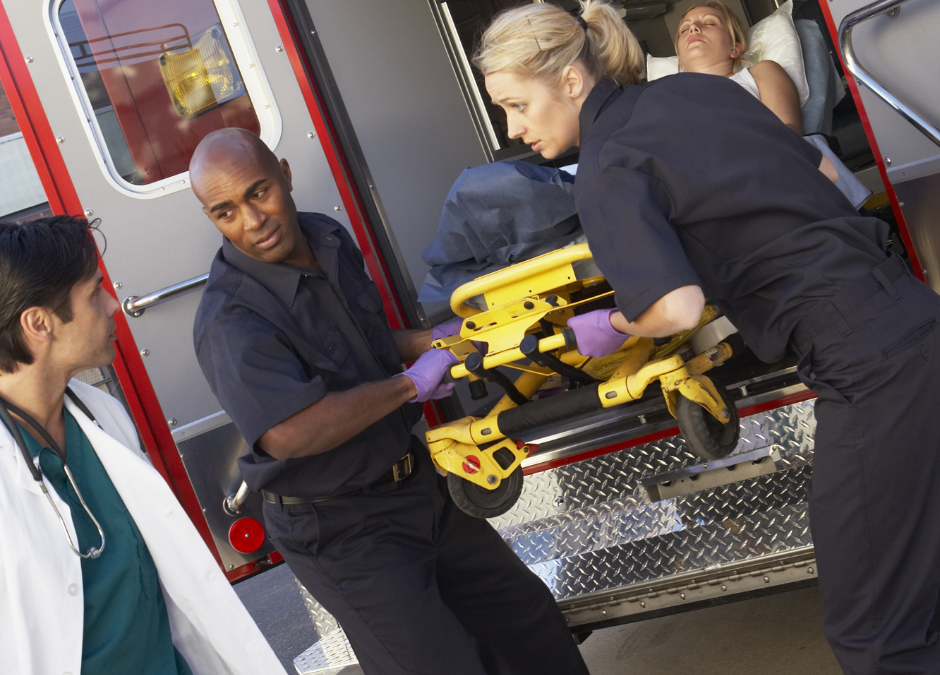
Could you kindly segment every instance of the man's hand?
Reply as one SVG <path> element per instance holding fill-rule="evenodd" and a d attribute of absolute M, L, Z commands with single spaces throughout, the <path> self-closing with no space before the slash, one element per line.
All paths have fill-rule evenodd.
<path fill-rule="evenodd" d="M 442 324 L 435 325 L 432 329 L 431 340 L 434 341 L 456 335 L 460 333 L 463 323 L 463 319 L 458 317 L 458 318 Z"/>
<path fill-rule="evenodd" d="M 572 317 L 566 324 L 574 331 L 577 342 L 577 351 L 583 355 L 600 358 L 618 351 L 631 335 L 621 333 L 612 327 L 610 317 L 617 309 L 603 309 Z"/>
<path fill-rule="evenodd" d="M 441 381 L 449 371 L 450 367 L 458 361 L 456 357 L 447 350 L 437 349 L 431 349 L 426 352 L 407 370 L 402 375 L 408 378 L 415 384 L 416 394 L 409 402 L 424 402 L 430 399 L 439 399 L 451 395 L 456 383 L 441 384 Z"/>

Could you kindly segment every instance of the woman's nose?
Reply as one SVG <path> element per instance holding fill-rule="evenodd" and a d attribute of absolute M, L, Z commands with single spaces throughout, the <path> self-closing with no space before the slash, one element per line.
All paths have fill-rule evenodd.
<path fill-rule="evenodd" d="M 510 139 L 513 139 L 521 137 L 524 135 L 524 127 L 516 121 L 511 118 L 507 120 L 507 132 Z"/>

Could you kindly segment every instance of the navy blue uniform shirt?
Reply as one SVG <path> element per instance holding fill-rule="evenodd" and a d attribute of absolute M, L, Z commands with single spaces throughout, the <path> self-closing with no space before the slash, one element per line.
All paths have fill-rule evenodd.
<path fill-rule="evenodd" d="M 378 291 L 365 272 L 362 255 L 342 225 L 322 214 L 300 213 L 298 219 L 323 272 L 252 260 L 225 239 L 211 266 L 209 278 L 195 318 L 194 341 L 198 361 L 214 393 L 252 450 L 238 461 L 244 479 L 253 490 L 263 489 L 285 496 L 311 497 L 324 496 L 373 483 L 408 451 L 412 427 L 421 416 L 421 405 L 406 404 L 340 446 L 322 454 L 282 461 L 272 458 L 255 444 L 267 430 L 322 399 L 327 393 L 347 390 L 367 382 L 382 380 L 401 372 L 400 362 Z"/>
<path fill-rule="evenodd" d="M 598 82 L 585 101 L 580 114 L 581 147 L 575 194 L 579 215 L 598 266 L 615 289 L 618 307 L 631 322 L 660 297 L 684 285 L 699 285 L 707 297 L 722 308 L 760 359 L 774 363 L 784 357 L 793 328 L 805 314 L 884 260 L 888 226 L 878 219 L 861 217 L 838 189 L 818 169 L 822 154 L 783 124 L 769 109 L 731 80 L 713 75 L 682 73 L 624 89 L 609 81 Z"/>

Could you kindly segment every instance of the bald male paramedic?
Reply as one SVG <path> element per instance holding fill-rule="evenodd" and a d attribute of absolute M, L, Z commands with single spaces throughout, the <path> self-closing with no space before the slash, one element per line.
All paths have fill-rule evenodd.
<path fill-rule="evenodd" d="M 225 237 L 214 260 L 195 322 L 194 337 L 198 360 L 214 392 L 247 441 L 251 451 L 238 462 L 249 487 L 263 492 L 266 529 L 298 579 L 342 625 L 366 675 L 587 674 L 586 668 L 548 589 L 515 555 L 486 522 L 469 517 L 455 507 L 424 446 L 410 432 L 422 413 L 417 402 L 448 395 L 454 385 L 439 385 L 454 358 L 447 352 L 431 349 L 432 331 L 390 331 L 377 290 L 364 271 L 362 256 L 341 224 L 321 214 L 296 213 L 288 161 L 278 159 L 255 135 L 231 128 L 209 134 L 197 149 L 190 166 L 193 188 L 207 215 Z M 401 362 L 417 361 L 402 374 Z"/>
<path fill-rule="evenodd" d="M 84 369 L 107 366 L 114 358 L 116 300 L 103 288 L 96 247 L 86 221 L 63 216 L 16 225 L 0 222 L 0 411 L 0 600 L 0 675 L 114 674 L 119 675 L 234 675 L 285 674 L 283 669 L 168 486 L 140 451 L 136 431 L 122 404 L 107 394 L 72 377 Z"/>

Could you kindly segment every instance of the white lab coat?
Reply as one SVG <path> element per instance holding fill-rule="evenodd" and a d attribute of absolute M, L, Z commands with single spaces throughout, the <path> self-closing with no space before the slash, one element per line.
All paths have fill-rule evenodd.
<path fill-rule="evenodd" d="M 236 595 L 199 534 L 161 476 L 153 468 L 139 450 L 135 429 L 120 403 L 107 394 L 73 379 L 70 386 L 101 424 L 100 430 L 66 397 L 66 405 L 87 436 L 143 536 L 156 565 L 166 601 L 174 643 L 196 675 L 286 675 L 280 663 Z M 0 423 L 0 667 L 0 675 L 79 675 L 81 668 L 84 605 L 80 559 L 73 553 L 52 507 L 38 487 L 9 431 Z M 75 542 L 76 538 L 68 507 L 46 482 Z"/>

